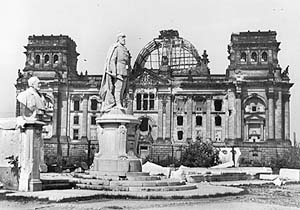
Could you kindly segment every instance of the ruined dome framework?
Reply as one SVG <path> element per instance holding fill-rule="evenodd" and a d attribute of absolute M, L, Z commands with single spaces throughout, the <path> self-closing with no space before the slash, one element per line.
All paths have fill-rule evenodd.
<path fill-rule="evenodd" d="M 138 71 L 145 68 L 147 69 L 158 70 L 167 69 L 171 71 L 173 75 L 189 73 L 192 70 L 201 67 L 202 60 L 198 52 L 194 46 L 188 41 L 180 37 L 177 31 L 171 30 L 167 30 L 165 31 L 161 31 L 159 37 L 154 39 L 150 42 L 142 49 L 138 55 L 134 66 L 134 70 Z"/>

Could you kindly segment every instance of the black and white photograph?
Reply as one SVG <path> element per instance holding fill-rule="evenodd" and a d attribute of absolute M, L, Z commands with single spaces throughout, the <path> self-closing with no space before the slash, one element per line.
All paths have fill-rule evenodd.
<path fill-rule="evenodd" d="M 1 70 L 0 85 L 0 155 L 0 210 L 220 210 L 300 210 L 300 130 L 298 126 L 300 100 L 300 61 L 300 2 L 296 0 L 254 0 L 250 1 L 232 0 L 85 0 L 3 0 L 0 4 L 0 59 Z"/>

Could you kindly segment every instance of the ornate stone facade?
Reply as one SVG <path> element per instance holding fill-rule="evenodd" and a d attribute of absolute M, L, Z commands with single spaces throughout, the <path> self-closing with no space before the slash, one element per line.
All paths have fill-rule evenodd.
<path fill-rule="evenodd" d="M 290 145 L 290 106 L 289 102 L 290 94 L 289 90 L 293 84 L 289 82 L 288 67 L 283 71 L 279 65 L 277 57 L 280 43 L 276 39 L 276 32 L 272 31 L 256 32 L 242 32 L 231 35 L 231 40 L 228 46 L 229 64 L 225 74 L 211 74 L 208 66 L 209 62 L 208 55 L 205 49 L 201 56 L 192 44 L 179 36 L 178 31 L 169 30 L 163 31 L 143 48 L 137 56 L 130 79 L 129 95 L 127 99 L 128 111 L 139 117 L 141 122 L 137 136 L 139 140 L 138 151 L 142 157 L 149 156 L 155 159 L 179 158 L 182 147 L 189 142 L 198 140 L 203 141 L 209 140 L 219 147 L 239 147 L 242 153 L 241 158 L 246 161 L 267 161 L 272 157 L 285 151 Z M 25 88 L 26 80 L 32 75 L 38 76 L 43 82 L 42 91 L 47 97 L 49 101 L 49 121 L 51 125 L 44 144 L 49 143 L 49 148 L 56 148 L 54 152 L 61 152 L 67 157 L 80 153 L 86 157 L 91 157 L 97 146 L 97 133 L 95 119 L 100 115 L 99 110 L 98 92 L 101 79 L 101 75 L 86 75 L 78 74 L 76 68 L 77 58 L 76 43 L 66 36 L 30 36 L 26 51 L 27 60 L 25 68 L 17 80 L 17 94 Z M 61 146 L 53 147 L 56 141 Z"/>

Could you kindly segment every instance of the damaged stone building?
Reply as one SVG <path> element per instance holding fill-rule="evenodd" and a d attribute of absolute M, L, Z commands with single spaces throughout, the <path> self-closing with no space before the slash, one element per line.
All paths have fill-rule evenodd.
<path fill-rule="evenodd" d="M 293 84 L 289 82 L 288 67 L 284 70 L 279 66 L 278 55 L 280 42 L 276 41 L 276 31 L 268 31 L 242 32 L 232 34 L 228 49 L 229 66 L 224 70 L 225 74 L 212 74 L 208 66 L 210 60 L 205 49 L 201 55 L 191 42 L 179 36 L 178 30 L 163 30 L 159 35 L 142 48 L 136 58 L 130 77 L 130 86 L 127 100 L 128 112 L 133 114 L 139 118 L 141 122 L 137 134 L 139 154 L 143 157 L 149 157 L 158 161 L 169 158 L 173 160 L 179 159 L 184 146 L 193 141 L 212 141 L 214 145 L 220 148 L 238 148 L 241 152 L 240 161 L 249 162 L 253 161 L 264 162 L 283 153 L 290 147 L 290 89 Z M 26 51 L 26 63 L 22 73 L 20 70 L 16 85 L 17 94 L 26 88 L 26 81 L 32 75 L 38 76 L 42 82 L 42 90 L 48 102 L 48 109 L 49 123 L 44 132 L 45 151 L 46 157 L 55 156 L 58 152 L 65 158 L 72 158 L 84 160 L 91 160 L 93 155 L 98 149 L 96 118 L 100 116 L 100 103 L 98 93 L 102 76 L 98 75 L 79 74 L 76 68 L 78 55 L 75 42 L 67 36 L 54 36 L 30 36 Z M 17 115 L 20 108 L 17 103 Z"/>

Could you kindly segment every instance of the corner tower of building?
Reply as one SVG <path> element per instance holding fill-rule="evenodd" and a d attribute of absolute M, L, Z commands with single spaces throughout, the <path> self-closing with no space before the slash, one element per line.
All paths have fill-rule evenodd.
<path fill-rule="evenodd" d="M 227 76 L 234 77 L 238 74 L 242 74 L 246 77 L 266 77 L 270 76 L 269 72 L 275 72 L 275 76 L 280 76 L 280 67 L 278 63 L 278 54 L 280 42 L 277 42 L 276 37 L 276 31 L 257 31 L 253 32 L 247 31 L 249 32 L 242 32 L 235 34 L 235 33 L 231 35 L 231 41 L 229 46 L 228 44 L 228 51 L 229 55 L 228 57 L 230 64 L 227 70 Z"/>
<path fill-rule="evenodd" d="M 79 55 L 76 51 L 76 43 L 69 37 L 64 35 L 54 36 L 53 35 L 47 36 L 34 36 L 29 36 L 27 46 L 25 46 L 26 52 L 26 60 L 25 67 L 23 71 L 27 76 L 27 74 L 37 76 L 42 79 L 57 78 L 66 78 L 68 73 L 70 77 L 71 76 L 77 74 L 77 56 Z"/>

